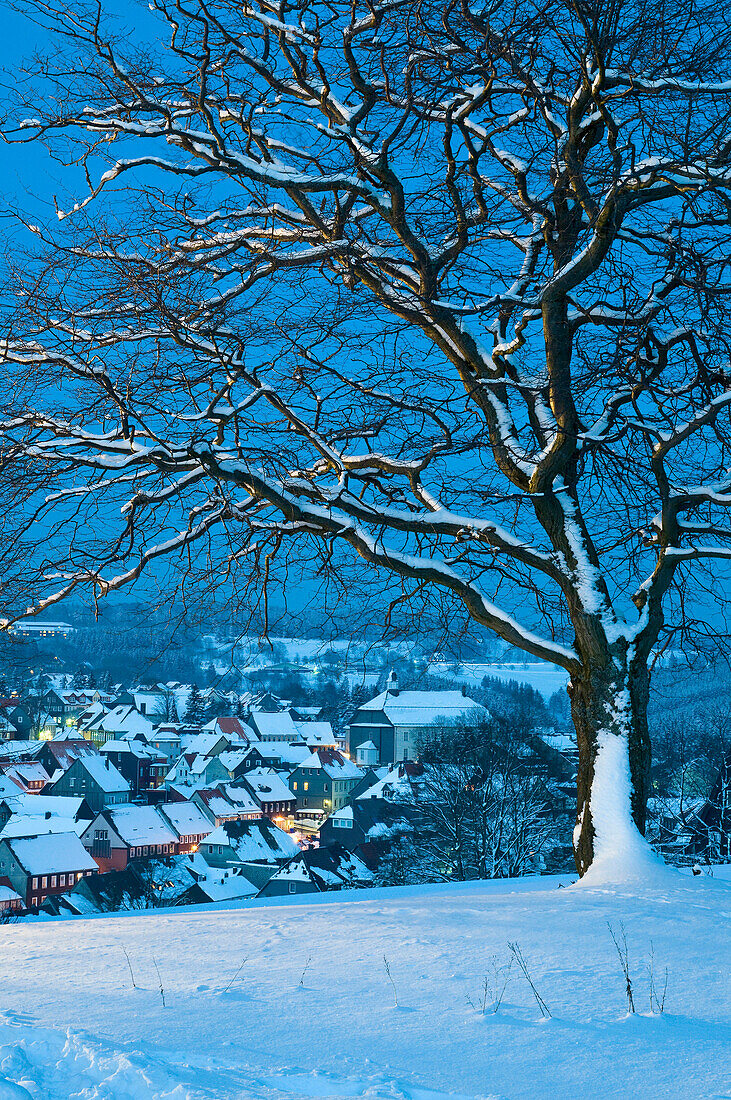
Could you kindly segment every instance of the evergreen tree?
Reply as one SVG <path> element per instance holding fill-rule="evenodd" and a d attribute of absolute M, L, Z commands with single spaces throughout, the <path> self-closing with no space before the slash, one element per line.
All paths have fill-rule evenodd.
<path fill-rule="evenodd" d="M 196 682 L 192 686 L 188 699 L 184 717 L 184 721 L 189 724 L 196 725 L 202 724 L 204 717 L 204 711 L 205 707 L 203 698 Z"/>

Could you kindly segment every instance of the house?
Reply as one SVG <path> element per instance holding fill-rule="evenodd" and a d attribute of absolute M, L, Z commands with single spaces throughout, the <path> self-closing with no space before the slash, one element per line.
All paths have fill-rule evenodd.
<path fill-rule="evenodd" d="M 16 699 L 5 699 L 0 699 L 0 715 L 4 728 L 3 736 L 15 740 L 29 739 L 33 731 L 33 722 L 27 708 Z"/>
<path fill-rule="evenodd" d="M 135 688 L 122 692 L 115 701 L 116 708 L 129 707 L 145 717 L 152 726 L 157 726 L 163 723 L 177 722 L 180 716 L 178 710 L 175 691 L 164 687 L 151 689 Z"/>
<path fill-rule="evenodd" d="M 49 788 L 56 795 L 79 796 L 85 798 L 92 811 L 97 813 L 107 806 L 121 805 L 128 802 L 130 797 L 130 785 L 113 764 L 99 756 L 87 756 L 76 759 L 66 771 Z"/>
<path fill-rule="evenodd" d="M 322 748 L 314 751 L 293 770 L 290 777 L 290 786 L 297 799 L 298 818 L 320 818 L 338 809 L 349 801 L 353 789 L 363 776 L 362 770 L 336 749 Z"/>
<path fill-rule="evenodd" d="M 317 748 L 340 748 L 339 743 L 329 722 L 309 720 L 304 722 L 295 720 L 295 725 L 302 740 L 311 751 Z"/>
<path fill-rule="evenodd" d="M 93 812 L 84 798 L 79 796 L 71 797 L 63 797 L 52 794 L 28 794 L 15 787 L 14 794 L 0 797 L 0 828 L 4 827 L 12 817 L 44 817 L 51 816 L 69 819 L 75 822 L 90 821 L 93 816 Z"/>
<path fill-rule="evenodd" d="M 166 787 L 190 787 L 191 789 L 215 786 L 219 782 L 230 781 L 231 775 L 219 756 L 215 755 L 209 756 L 202 753 L 184 752 L 167 772 L 164 781 Z"/>
<path fill-rule="evenodd" d="M 728 862 L 731 855 L 731 752 L 723 761 L 708 798 L 693 817 L 691 833 L 687 850 L 698 855 L 703 854 L 706 858 L 715 862 Z"/>
<path fill-rule="evenodd" d="M 199 855 L 192 857 L 189 872 L 194 881 L 186 896 L 187 904 L 207 904 L 213 902 L 233 901 L 255 897 L 259 890 L 237 869 L 212 867 Z"/>
<path fill-rule="evenodd" d="M 237 810 L 237 820 L 258 820 L 264 815 L 259 802 L 254 797 L 248 788 L 237 783 L 221 784 L 220 789 Z"/>
<path fill-rule="evenodd" d="M 268 741 L 252 742 L 245 751 L 243 761 L 236 769 L 235 778 L 248 772 L 262 767 L 289 771 L 309 755 L 310 751 L 303 742 Z"/>
<path fill-rule="evenodd" d="M 251 711 L 248 721 L 260 741 L 300 741 L 300 734 L 290 714 L 284 711 L 279 711 L 272 713 L 265 711 Z"/>
<path fill-rule="evenodd" d="M 226 868 L 237 868 L 259 889 L 275 872 L 299 852 L 299 847 L 292 837 L 266 818 L 256 821 L 233 821 L 227 822 L 207 836 L 200 844 L 199 851 L 206 863 L 213 867 Z"/>
<path fill-rule="evenodd" d="M 373 875 L 363 861 L 340 844 L 335 843 L 327 847 L 310 848 L 300 852 L 270 878 L 260 891 L 259 897 L 271 897 L 368 887 L 373 885 Z"/>
<path fill-rule="evenodd" d="M 315 721 L 321 717 L 323 709 L 320 705 L 293 705 L 288 708 L 288 712 L 296 723 L 310 721 Z"/>
<path fill-rule="evenodd" d="M 78 882 L 71 892 L 61 897 L 47 899 L 42 911 L 57 915 L 89 915 L 127 910 L 158 909 L 189 903 L 188 892 L 194 884 L 186 856 L 165 856 L 131 861 L 125 869 L 85 878 Z"/>
<path fill-rule="evenodd" d="M 162 815 L 157 807 L 132 805 L 126 805 L 104 810 L 97 815 L 82 834 L 81 841 L 94 859 L 100 871 L 104 872 L 125 870 L 130 860 L 177 855 L 178 839 L 171 825 Z"/>
<path fill-rule="evenodd" d="M 116 767 L 129 784 L 133 798 L 145 797 L 163 785 L 168 769 L 167 759 L 164 753 L 146 744 L 136 737 L 131 739 L 108 741 L 101 746 L 100 753 Z"/>
<path fill-rule="evenodd" d="M 189 728 L 170 724 L 162 724 L 155 728 L 151 737 L 146 743 L 164 754 L 168 762 L 174 761 L 181 754 L 181 730 Z"/>
<path fill-rule="evenodd" d="M 223 716 L 215 719 L 204 728 L 218 735 L 225 736 L 232 743 L 239 743 L 246 744 L 251 740 L 255 740 L 255 734 L 251 727 L 245 724 L 243 720 L 237 717 L 227 717 Z"/>
<path fill-rule="evenodd" d="M 437 725 L 444 724 L 477 727 L 489 717 L 489 712 L 481 705 L 457 690 L 433 691 L 400 690 L 395 675 L 391 673 L 386 690 L 356 710 L 349 724 L 347 738 L 348 753 L 357 759 L 357 748 L 369 741 L 376 748 L 375 759 L 371 757 L 372 749 L 368 749 L 369 757 L 362 762 L 370 766 L 380 763 L 389 763 L 417 759 L 419 739 Z"/>
<path fill-rule="evenodd" d="M 82 756 L 96 756 L 98 751 L 95 745 L 81 737 L 65 738 L 61 740 L 53 740 L 41 742 L 41 747 L 37 757 L 52 779 L 57 777 L 56 773 L 66 771 L 76 759 Z"/>
<path fill-rule="evenodd" d="M 239 812 L 237 808 L 220 788 L 196 789 L 189 800 L 197 805 L 212 824 L 216 828 L 225 823 L 239 820 Z"/>
<path fill-rule="evenodd" d="M 72 889 L 78 880 L 97 871 L 97 865 L 85 849 L 76 833 L 69 832 L 14 839 L 0 840 L 0 878 L 7 878 L 11 886 L 23 899 L 26 907 L 37 907 L 51 894 L 64 893 Z"/>
<path fill-rule="evenodd" d="M 177 841 L 177 852 L 182 853 L 195 852 L 203 839 L 213 831 L 213 826 L 208 817 L 199 806 L 192 802 L 175 802 L 159 806 L 158 811 L 176 835 Z"/>
<path fill-rule="evenodd" d="M 2 773 L 17 784 L 20 789 L 28 793 L 33 792 L 40 792 L 50 782 L 50 776 L 38 759 L 33 761 L 23 762 L 1 766 Z"/>
<path fill-rule="evenodd" d="M 264 815 L 274 820 L 280 820 L 293 816 L 297 805 L 297 799 L 282 775 L 271 769 L 259 768 L 245 774 L 241 780 L 241 784 L 249 791 Z"/>
<path fill-rule="evenodd" d="M 19 913 L 24 907 L 23 898 L 12 887 L 6 876 L 0 878 L 0 918 L 6 920 L 15 913 Z"/>
<path fill-rule="evenodd" d="M 79 728 L 85 737 L 101 745 L 108 741 L 122 739 L 127 735 L 142 735 L 147 743 L 152 739 L 154 727 L 150 719 L 130 704 L 121 704 L 116 706 L 98 719 Z"/>

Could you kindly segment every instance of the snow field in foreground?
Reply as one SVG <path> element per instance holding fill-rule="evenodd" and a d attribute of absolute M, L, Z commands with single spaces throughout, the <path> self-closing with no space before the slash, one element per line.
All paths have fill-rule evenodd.
<path fill-rule="evenodd" d="M 185 909 L 92 919 L 28 923 L 0 927 L 0 1100 L 277 1100 L 360 1097 L 394 1100 L 593 1098 L 678 1098 L 718 1100 L 731 1097 L 731 884 L 670 874 L 646 887 L 561 888 L 558 878 L 370 891 L 253 903 L 221 910 Z M 638 1014 L 628 1017 L 622 972 L 607 922 L 619 937 L 624 926 Z M 650 1011 L 648 966 L 652 962 L 658 987 L 669 970 L 665 1012 Z M 527 982 L 511 958 L 508 943 L 518 944 L 538 992 L 552 1015 L 545 1018 Z M 497 1014 L 483 988 L 495 978 L 493 958 L 501 981 L 509 977 Z"/>

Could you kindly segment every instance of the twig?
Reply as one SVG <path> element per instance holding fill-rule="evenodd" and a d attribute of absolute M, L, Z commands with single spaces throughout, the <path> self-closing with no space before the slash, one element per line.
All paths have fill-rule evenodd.
<path fill-rule="evenodd" d="M 312 959 L 312 955 L 309 955 L 304 966 L 300 979 L 298 987 L 303 987 L 306 974 L 310 966 Z"/>
<path fill-rule="evenodd" d="M 620 961 L 620 965 L 625 979 L 625 988 L 628 1005 L 628 1012 L 634 1014 L 636 1010 L 633 993 L 633 987 L 630 973 L 628 945 L 625 927 L 623 922 L 620 923 L 620 936 L 618 937 L 610 922 L 607 921 L 607 926 L 615 946 Z"/>
<path fill-rule="evenodd" d="M 398 1000 L 397 991 L 394 980 L 392 976 L 388 960 L 385 953 L 383 957 L 384 961 L 385 971 L 392 986 L 394 995 L 394 1004 L 397 1009 L 398 1007 Z"/>
<path fill-rule="evenodd" d="M 512 954 L 528 984 L 535 998 L 543 1018 L 551 1018 L 551 1013 L 542 997 L 538 992 L 534 982 L 528 970 L 527 964 L 518 943 L 508 943 L 508 947 Z"/>
<path fill-rule="evenodd" d="M 153 955 L 152 960 L 156 970 L 159 982 L 159 989 L 163 1007 L 166 1007 L 165 993 L 161 976 L 159 968 L 156 960 Z"/>
<path fill-rule="evenodd" d="M 135 989 L 137 988 L 134 976 L 130 958 L 126 947 L 122 944 L 122 949 L 124 953 L 126 959 L 130 974 L 132 982 L 133 988 Z"/>
<path fill-rule="evenodd" d="M 248 960 L 248 956 L 249 955 L 245 956 L 237 970 L 226 987 L 223 991 L 223 994 L 227 993 L 233 985 L 236 980 L 243 969 L 244 965 Z"/>
<path fill-rule="evenodd" d="M 651 953 L 650 951 L 650 962 L 648 965 L 648 969 L 650 992 L 650 1010 L 652 1014 L 656 1009 L 661 1015 L 664 1011 L 668 984 L 668 968 L 665 966 L 663 987 L 661 995 L 659 996 L 655 982 L 655 968 L 654 945 L 650 940 Z"/>

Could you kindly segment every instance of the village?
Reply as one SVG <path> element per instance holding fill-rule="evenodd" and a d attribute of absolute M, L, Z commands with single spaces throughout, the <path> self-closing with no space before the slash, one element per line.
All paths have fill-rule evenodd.
<path fill-rule="evenodd" d="M 49 688 L 43 696 L 43 727 L 37 730 L 22 703 L 11 698 L 0 701 L 4 740 L 0 744 L 0 903 L 6 921 L 21 914 L 74 915 L 123 909 L 217 902 L 372 885 L 389 825 L 408 812 L 396 805 L 399 788 L 418 781 L 421 768 L 415 758 L 419 734 L 438 721 L 479 722 L 485 710 L 461 691 L 401 693 L 393 676 L 386 690 L 360 708 L 342 733 L 320 718 L 320 708 L 293 704 L 266 692 L 248 697 L 173 683 L 109 693 L 97 689 Z M 207 722 L 188 720 L 212 705 L 223 713 Z"/>
<path fill-rule="evenodd" d="M 43 676 L 0 700 L 0 914 L 1 922 L 197 904 L 224 904 L 248 899 L 388 885 L 569 871 L 572 855 L 565 842 L 576 798 L 576 741 L 553 728 L 528 726 L 486 757 L 483 743 L 497 740 L 489 709 L 471 696 L 468 685 L 428 679 L 439 688 L 402 687 L 393 668 L 382 683 L 360 693 L 360 703 L 334 711 L 304 699 L 284 699 L 272 690 L 237 690 L 172 681 L 138 685 L 78 683 L 95 676 Z M 729 767 L 725 763 L 708 797 L 690 804 L 691 813 L 681 817 L 660 797 L 652 801 L 654 841 L 672 862 L 726 861 L 729 841 Z M 64 638 L 57 624 L 38 622 L 27 633 L 45 642 L 47 659 Z M 460 847 L 455 833 L 484 832 L 488 824 L 497 838 L 476 858 L 471 837 Z M 484 813 L 478 824 L 470 796 L 476 792 Z M 463 748 L 478 746 L 472 764 L 465 763 Z"/>

